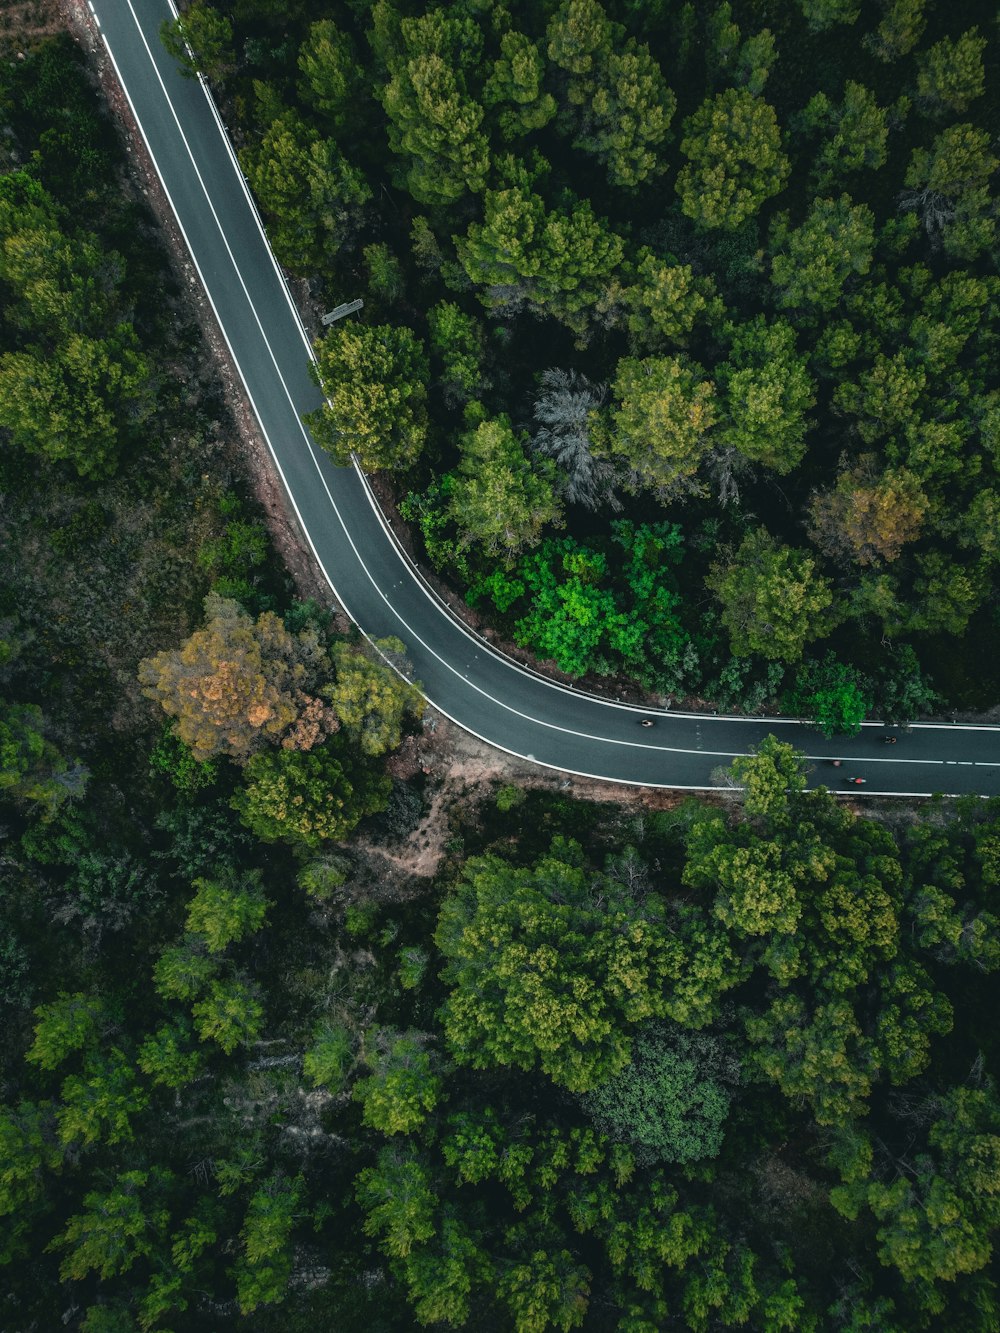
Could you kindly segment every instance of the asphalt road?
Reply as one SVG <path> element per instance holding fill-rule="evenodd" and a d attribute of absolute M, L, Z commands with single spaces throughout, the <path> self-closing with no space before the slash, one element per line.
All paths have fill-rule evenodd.
<path fill-rule="evenodd" d="M 848 775 L 867 779 L 857 794 L 1000 793 L 1000 728 L 919 724 L 891 748 L 882 744 L 883 727 L 867 725 L 859 737 L 827 744 L 796 720 L 752 720 L 675 713 L 657 714 L 654 728 L 640 727 L 641 712 L 553 684 L 505 659 L 462 626 L 436 599 L 389 534 L 358 470 L 335 467 L 310 439 L 300 418 L 322 400 L 306 369 L 311 349 L 213 105 L 200 82 L 182 77 L 159 41 L 159 26 L 172 15 L 168 0 L 92 0 L 101 33 L 307 539 L 335 595 L 366 635 L 401 638 L 428 701 L 463 728 L 502 749 L 558 770 L 633 784 L 698 789 L 712 786 L 711 771 L 752 748 L 772 731 L 813 758 L 811 781 L 839 787 Z M 835 755 L 845 756 L 839 772 L 826 762 Z"/>

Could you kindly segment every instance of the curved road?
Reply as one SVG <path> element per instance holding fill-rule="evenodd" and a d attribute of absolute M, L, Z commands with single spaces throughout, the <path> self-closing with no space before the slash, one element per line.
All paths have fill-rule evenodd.
<path fill-rule="evenodd" d="M 836 785 L 839 774 L 821 762 L 838 753 L 846 755 L 842 773 L 865 777 L 862 794 L 1000 793 L 1000 728 L 920 724 L 891 750 L 880 743 L 882 728 L 873 724 L 849 742 L 825 743 L 795 720 L 758 721 L 701 715 L 661 714 L 654 729 L 639 728 L 641 713 L 555 684 L 516 665 L 469 632 L 437 600 L 390 535 L 358 469 L 336 468 L 308 436 L 300 416 L 319 405 L 322 397 L 308 375 L 309 342 L 273 256 L 214 105 L 200 82 L 182 77 L 159 41 L 159 26 L 173 15 L 168 0 L 92 0 L 90 7 L 182 232 L 304 532 L 333 591 L 366 635 L 402 638 L 428 701 L 459 725 L 497 747 L 558 770 L 625 783 L 695 789 L 711 787 L 711 771 L 775 732 L 816 759 L 811 780 Z"/>

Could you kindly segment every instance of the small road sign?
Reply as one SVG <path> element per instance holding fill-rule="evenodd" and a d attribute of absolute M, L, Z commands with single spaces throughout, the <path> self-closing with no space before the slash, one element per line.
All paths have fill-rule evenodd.
<path fill-rule="evenodd" d="M 355 312 L 363 307 L 363 300 L 359 298 L 349 302 L 339 305 L 334 309 L 321 317 L 321 323 L 325 326 L 329 325 L 348 314 Z"/>

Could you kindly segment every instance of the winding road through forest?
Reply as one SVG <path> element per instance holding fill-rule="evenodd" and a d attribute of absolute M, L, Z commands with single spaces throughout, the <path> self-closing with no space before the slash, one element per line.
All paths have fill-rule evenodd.
<path fill-rule="evenodd" d="M 891 748 L 882 745 L 883 726 L 867 724 L 859 737 L 827 743 L 798 721 L 784 719 L 758 720 L 661 712 L 653 729 L 640 728 L 641 711 L 550 682 L 498 653 L 459 622 L 434 594 L 391 535 L 359 470 L 335 467 L 308 434 L 300 418 L 322 401 L 308 373 L 309 341 L 273 255 L 214 104 L 200 81 L 184 78 L 159 42 L 160 24 L 173 16 L 168 0 L 88 0 L 100 32 L 306 538 L 330 587 L 366 636 L 401 638 L 427 700 L 461 727 L 502 750 L 569 773 L 640 785 L 695 789 L 711 787 L 712 770 L 747 752 L 771 732 L 805 750 L 813 761 L 810 781 L 837 787 L 841 774 L 865 777 L 859 795 L 1000 794 L 1000 727 L 917 724 Z M 825 760 L 843 754 L 844 768 L 834 771 Z"/>

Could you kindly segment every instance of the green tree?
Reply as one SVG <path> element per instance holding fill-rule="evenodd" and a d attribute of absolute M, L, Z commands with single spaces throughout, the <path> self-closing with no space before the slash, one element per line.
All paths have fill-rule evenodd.
<path fill-rule="evenodd" d="M 330 19 L 321 19 L 311 25 L 298 54 L 298 67 L 302 77 L 300 87 L 303 100 L 314 109 L 335 134 L 342 134 L 354 125 L 357 103 L 362 91 L 359 59 L 351 38 Z"/>
<path fill-rule="evenodd" d="M 624 250 L 622 239 L 610 231 L 587 202 L 574 201 L 549 212 L 540 197 L 519 184 L 511 188 L 485 191 L 483 223 L 472 223 L 464 237 L 454 237 L 460 262 L 486 310 L 506 318 L 525 309 L 537 316 L 552 315 L 584 339 L 595 306 L 622 262 Z"/>
<path fill-rule="evenodd" d="M 779 247 L 773 255 L 771 277 L 779 306 L 824 312 L 835 309 L 847 282 L 854 276 L 867 274 L 871 266 L 874 247 L 874 216 L 866 205 L 853 205 L 849 195 L 843 193 L 838 200 L 826 198 L 815 199 L 801 227 L 779 233 Z"/>
<path fill-rule="evenodd" d="M 631 1051 L 626 1026 L 663 1013 L 662 984 L 669 967 L 666 942 L 659 926 L 659 907 L 652 901 L 636 902 L 613 881 L 605 881 L 599 899 L 592 877 L 563 857 L 576 850 L 556 848 L 532 867 L 519 869 L 492 855 L 467 861 L 462 879 L 443 904 L 435 938 L 447 962 L 442 977 L 451 989 L 444 1009 L 444 1028 L 450 1050 L 458 1062 L 480 1068 L 493 1063 L 528 1069 L 538 1066 L 555 1081 L 574 1091 L 586 1091 L 625 1068 Z"/>
<path fill-rule="evenodd" d="M 316 135 L 296 113 L 289 111 L 278 116 L 268 127 L 259 147 L 243 149 L 240 160 L 249 182 L 270 221 L 269 238 L 280 261 L 293 272 L 304 273 L 331 266 L 340 252 L 350 243 L 361 224 L 372 193 L 362 173 L 347 161 L 334 142 Z"/>
<path fill-rule="evenodd" d="M 182 1017 L 162 1025 L 144 1039 L 137 1052 L 136 1062 L 140 1070 L 148 1076 L 153 1082 L 173 1090 L 180 1089 L 195 1080 L 202 1072 L 204 1063 L 202 1054 L 193 1048 L 190 1024 Z"/>
<path fill-rule="evenodd" d="M 547 54 L 550 61 L 564 72 L 566 97 L 572 107 L 581 107 L 587 104 L 597 88 L 601 69 L 612 50 L 612 25 L 598 0 L 563 0 L 549 22 L 547 30 Z"/>
<path fill-rule="evenodd" d="M 192 886 L 196 891 L 188 905 L 186 931 L 203 937 L 209 954 L 217 954 L 261 928 L 269 905 L 260 883 L 260 872 L 254 871 L 241 876 L 231 875 L 216 879 L 196 879 Z"/>
<path fill-rule="evenodd" d="M 555 1327 L 566 1333 L 583 1323 L 589 1304 L 591 1273 L 568 1249 L 562 1248 L 546 1250 L 537 1249 L 512 1264 L 499 1280 L 498 1294 L 505 1302 L 518 1329 L 540 1329 Z"/>
<path fill-rule="evenodd" d="M 624 289 L 623 295 L 628 311 L 627 324 L 630 335 L 639 343 L 656 345 L 663 341 L 684 346 L 699 320 L 707 322 L 721 318 L 724 309 L 711 278 L 696 276 L 690 265 L 677 265 L 660 258 L 645 246 L 638 254 L 633 283 Z"/>
<path fill-rule="evenodd" d="M 60 1142 L 66 1147 L 89 1147 L 101 1142 L 110 1145 L 135 1140 L 131 1120 L 149 1106 L 149 1095 L 137 1083 L 131 1061 L 118 1047 L 112 1047 L 105 1056 L 89 1058 L 81 1075 L 71 1074 L 63 1081 L 60 1092 L 62 1103 L 56 1112 L 57 1132 Z"/>
<path fill-rule="evenodd" d="M 0 1263 L 10 1264 L 20 1232 L 26 1228 L 32 1217 L 34 1204 L 43 1197 L 45 1188 L 45 1172 L 58 1168 L 64 1154 L 53 1133 L 53 1109 L 51 1104 L 21 1101 L 14 1104 L 0 1106 L 0 1217 L 4 1218 L 5 1235 L 0 1248 Z"/>
<path fill-rule="evenodd" d="M 180 66 L 182 73 L 189 77 L 195 77 L 200 73 L 212 80 L 221 80 L 235 68 L 233 45 L 233 29 L 230 21 L 206 0 L 193 0 L 175 19 L 161 23 L 160 34 L 164 47 Z"/>
<path fill-rule="evenodd" d="M 121 319 L 122 303 L 120 287 L 126 272 L 121 254 L 102 246 L 97 236 L 88 231 L 69 233 L 63 226 L 57 201 L 27 169 L 7 172 L 0 180 L 0 280 L 6 288 L 5 318 L 22 333 L 49 343 L 63 340 L 74 334 L 103 338 L 112 332 Z"/>
<path fill-rule="evenodd" d="M 203 937 L 187 935 L 178 943 L 163 950 L 154 967 L 153 978 L 157 993 L 164 999 L 192 1000 L 201 995 L 219 970 L 219 961 L 208 954 Z"/>
<path fill-rule="evenodd" d="M 484 420 L 462 437 L 460 464 L 449 493 L 449 511 L 462 533 L 461 544 L 479 544 L 487 554 L 509 558 L 525 547 L 537 545 L 545 525 L 561 526 L 561 508 L 554 489 L 555 467 L 549 460 L 529 461 L 525 448 L 526 438 L 515 433 L 507 416 Z"/>
<path fill-rule="evenodd" d="M 821 131 L 823 136 L 815 159 L 814 176 L 819 189 L 825 190 L 849 174 L 864 170 L 877 170 L 884 166 L 888 158 L 889 125 L 887 112 L 879 106 L 874 94 L 865 86 L 849 80 L 845 83 L 843 101 L 838 105 L 832 103 L 825 93 L 817 93 L 806 106 L 802 119 L 807 128 Z"/>
<path fill-rule="evenodd" d="M 713 566 L 706 584 L 720 602 L 722 623 L 729 632 L 732 652 L 740 656 L 752 653 L 789 662 L 799 661 L 807 643 L 828 633 L 835 622 L 834 594 L 828 581 L 815 573 L 815 561 L 806 553 L 778 544 L 763 527 L 745 537 L 737 551 Z"/>
<path fill-rule="evenodd" d="M 805 413 L 816 403 L 812 381 L 806 369 L 806 357 L 796 355 L 796 339 L 792 327 L 781 319 L 769 323 L 761 316 L 746 324 L 726 326 L 730 346 L 729 355 L 716 372 L 720 419 L 716 435 L 722 446 L 734 449 L 749 460 L 785 474 L 797 465 L 805 451 L 805 434 L 810 424 Z"/>
<path fill-rule="evenodd" d="M 856 22 L 861 8 L 860 0 L 797 0 L 811 31 L 823 31 L 836 24 L 852 24 Z"/>
<path fill-rule="evenodd" d="M 84 794 L 89 774 L 82 765 L 69 765 L 42 732 L 43 719 L 41 710 L 35 705 L 10 704 L 0 699 L 0 792 L 8 799 L 36 803 L 51 812 L 72 796 Z"/>
<path fill-rule="evenodd" d="M 129 1271 L 136 1262 L 151 1255 L 168 1222 L 169 1215 L 158 1199 L 169 1178 L 165 1172 L 155 1169 L 119 1172 L 107 1192 L 90 1191 L 84 1198 L 84 1211 L 72 1216 L 64 1230 L 47 1248 L 67 1251 L 60 1265 L 60 1275 L 63 1281 L 82 1281 L 92 1271 L 103 1281 Z"/>
<path fill-rule="evenodd" d="M 598 86 L 589 102 L 574 146 L 596 156 L 605 168 L 612 185 L 632 189 L 664 172 L 667 164 L 658 151 L 667 139 L 672 118 L 676 109 L 676 98 L 667 85 L 658 64 L 647 46 L 630 40 L 621 54 L 612 53 L 601 67 Z"/>
<path fill-rule="evenodd" d="M 388 779 L 374 777 L 327 744 L 308 752 L 282 750 L 255 755 L 244 768 L 245 785 L 232 798 L 232 807 L 256 836 L 265 842 L 286 841 L 315 849 L 324 842 L 343 840 L 363 816 L 383 809 L 389 788 Z"/>
<path fill-rule="evenodd" d="M 66 1061 L 67 1057 L 78 1052 L 89 1053 L 99 1042 L 107 1016 L 104 1003 L 100 998 L 83 992 L 60 992 L 57 999 L 34 1010 L 36 1020 L 33 1040 L 24 1058 L 44 1070 L 51 1071 Z"/>
<path fill-rule="evenodd" d="M 615 1141 L 627 1143 L 640 1166 L 660 1162 L 689 1162 L 717 1156 L 722 1144 L 731 1098 L 724 1081 L 728 1066 L 715 1040 L 707 1037 L 694 1037 L 653 1027 L 643 1031 L 634 1041 L 630 1063 L 623 1071 L 584 1096 L 581 1103 L 595 1127 Z"/>
<path fill-rule="evenodd" d="M 387 1147 L 381 1150 L 374 1166 L 364 1168 L 357 1177 L 355 1191 L 358 1201 L 368 1214 L 363 1228 L 368 1235 L 378 1237 L 387 1253 L 393 1258 L 406 1258 L 418 1246 L 435 1235 L 434 1209 L 435 1198 L 425 1166 L 408 1145 Z"/>
<path fill-rule="evenodd" d="M 484 188 L 489 165 L 489 146 L 482 129 L 484 108 L 470 96 L 466 79 L 478 66 L 482 48 L 482 34 L 472 18 L 438 8 L 416 18 L 403 18 L 399 24 L 399 48 L 389 56 L 389 80 L 379 93 L 389 122 L 389 140 L 392 151 L 404 158 L 406 187 L 414 199 L 425 204 L 452 204 L 468 191 L 476 193 Z"/>
<path fill-rule="evenodd" d="M 440 383 L 448 406 L 459 406 L 477 397 L 488 384 L 484 380 L 483 364 L 484 340 L 482 327 L 479 321 L 465 313 L 454 303 L 441 301 L 428 311 L 428 325 L 432 355 L 439 360 L 441 368 Z"/>
<path fill-rule="evenodd" d="M 374 652 L 359 650 L 340 642 L 331 649 L 331 657 L 336 669 L 336 680 L 325 691 L 347 734 L 365 756 L 378 757 L 399 746 L 408 719 L 419 717 L 425 707 L 419 689 L 405 680 Z M 398 639 L 374 640 L 374 648 L 389 655 L 401 653 L 403 646 Z"/>
<path fill-rule="evenodd" d="M 996 219 L 988 183 L 998 166 L 998 160 L 992 152 L 990 134 L 968 123 L 950 126 L 937 135 L 929 149 L 915 147 L 904 179 L 909 193 L 903 195 L 902 206 L 917 212 L 932 243 L 940 243 L 951 257 L 972 260 L 996 242 Z"/>
<path fill-rule="evenodd" d="M 312 1044 L 303 1059 L 303 1071 L 315 1086 L 325 1087 L 335 1095 L 343 1090 L 353 1059 L 353 1043 L 349 1030 L 341 1024 L 323 1021 L 314 1032 Z"/>
<path fill-rule="evenodd" d="M 386 1135 L 412 1133 L 421 1127 L 435 1107 L 441 1094 L 442 1080 L 434 1071 L 432 1057 L 418 1033 L 396 1033 L 381 1029 L 366 1038 L 366 1062 L 373 1072 L 355 1085 L 354 1096 L 363 1105 L 363 1118 L 366 1125 Z"/>
<path fill-rule="evenodd" d="M 908 628 L 934 634 L 963 635 L 972 615 L 982 602 L 985 592 L 982 581 L 975 569 L 959 564 L 943 551 L 928 551 L 916 557 L 916 575 L 913 582 L 912 603 L 908 615 Z"/>
<path fill-rule="evenodd" d="M 619 361 L 613 391 L 616 402 L 611 412 L 611 426 L 596 452 L 605 453 L 632 469 L 639 484 L 654 488 L 665 496 L 684 489 L 707 452 L 717 417 L 714 387 L 699 366 L 675 357 L 638 359 L 625 357 Z"/>
<path fill-rule="evenodd" d="M 300 1203 L 303 1184 L 301 1176 L 290 1180 L 275 1174 L 255 1191 L 249 1203 L 240 1236 L 241 1251 L 233 1271 L 236 1282 L 237 1298 L 241 1314 L 248 1315 L 261 1306 L 280 1302 L 286 1293 L 292 1270 L 291 1235 Z"/>
<path fill-rule="evenodd" d="M 985 76 L 982 57 L 987 45 L 986 38 L 980 37 L 978 26 L 962 34 L 955 42 L 946 36 L 918 56 L 917 88 L 921 99 L 932 109 L 943 114 L 965 112 L 971 102 L 984 94 Z"/>
<path fill-rule="evenodd" d="M 927 374 L 915 361 L 915 357 L 904 350 L 890 357 L 882 353 L 877 354 L 871 368 L 862 372 L 855 381 L 844 380 L 836 386 L 833 399 L 835 408 L 857 417 L 856 428 L 865 444 L 873 444 L 895 429 L 904 428 L 917 422 L 919 401 L 927 383 Z"/>
<path fill-rule="evenodd" d="M 129 325 L 121 324 L 108 339 L 100 340 L 72 333 L 57 348 L 47 351 L 36 347 L 0 355 L 0 427 L 8 429 L 16 446 L 55 463 L 68 462 L 81 477 L 99 479 L 114 473 L 122 447 L 152 411 L 152 369 Z"/>
<path fill-rule="evenodd" d="M 234 979 L 212 981 L 202 999 L 192 1005 L 192 1015 L 200 1041 L 214 1040 L 228 1056 L 239 1045 L 249 1045 L 259 1036 L 264 1012 L 263 1007 L 254 989 L 242 982 Z"/>
<path fill-rule="evenodd" d="M 774 108 L 746 90 L 728 89 L 707 100 L 685 121 L 680 148 L 687 162 L 678 175 L 676 186 L 683 212 L 702 228 L 735 230 L 756 213 L 764 202 L 782 190 L 791 167 L 781 148 L 781 135 Z"/>
<path fill-rule="evenodd" d="M 926 25 L 925 9 L 927 0 L 883 0 L 884 16 L 875 32 L 867 39 L 866 44 L 878 58 L 888 63 L 908 54 L 918 43 Z"/>
<path fill-rule="evenodd" d="M 545 127 L 556 113 L 556 100 L 544 88 L 545 62 L 537 46 L 523 33 L 511 30 L 503 34 L 500 40 L 500 54 L 494 62 L 484 87 L 483 103 L 498 115 L 500 133 L 505 140 L 514 140 Z"/>
<path fill-rule="evenodd" d="M 836 735 L 853 735 L 860 732 L 862 722 L 874 706 L 868 683 L 854 669 L 838 661 L 832 652 L 828 652 L 823 659 L 806 661 L 797 669 L 793 686 L 786 697 L 785 710 L 808 717 L 827 740 Z"/>
<path fill-rule="evenodd" d="M 326 396 L 326 404 L 304 418 L 317 439 L 339 465 L 349 466 L 355 453 L 364 469 L 408 468 L 416 462 L 424 446 L 426 431 L 426 385 L 430 371 L 421 341 L 406 326 L 373 326 L 340 324 L 333 326 L 316 348 L 319 368 L 314 373 Z"/>

